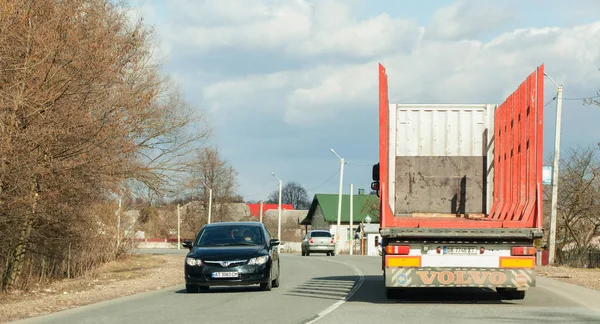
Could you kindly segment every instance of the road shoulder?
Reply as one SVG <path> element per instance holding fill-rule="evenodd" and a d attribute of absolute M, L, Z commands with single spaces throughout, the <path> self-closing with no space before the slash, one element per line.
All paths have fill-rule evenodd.
<path fill-rule="evenodd" d="M 0 303 L 0 322 L 5 322 L 34 317 L 121 297 L 160 289 L 184 283 L 183 270 L 183 255 L 166 254 L 168 255 L 132 255 L 127 259 L 109 263 L 97 269 L 90 275 L 74 279 L 58 281 L 45 286 L 39 285 L 30 291 L 26 292 L 13 292 L 2 296 Z"/>

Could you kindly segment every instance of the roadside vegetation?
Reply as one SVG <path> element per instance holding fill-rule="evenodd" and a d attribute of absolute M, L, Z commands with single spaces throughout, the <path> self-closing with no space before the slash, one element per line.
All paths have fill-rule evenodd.
<path fill-rule="evenodd" d="M 98 0 L 48 1 L 16 1 L 0 0 L 0 124 L 0 290 L 25 289 L 34 284 L 48 280 L 81 276 L 99 265 L 119 257 L 126 246 L 126 236 L 118 227 L 119 196 L 126 203 L 132 202 L 136 192 L 145 192 L 157 198 L 169 190 L 168 184 L 189 166 L 188 152 L 202 143 L 209 135 L 207 124 L 198 110 L 188 106 L 174 83 L 160 73 L 160 67 L 152 57 L 153 31 L 140 20 L 134 21 L 123 1 Z"/>
<path fill-rule="evenodd" d="M 556 263 L 575 267 L 600 268 L 600 142 L 598 146 L 567 148 L 561 155 L 558 189 L 557 227 L 556 236 Z M 551 186 L 546 186 L 544 204 L 544 226 L 547 238 L 550 226 L 551 206 Z"/>

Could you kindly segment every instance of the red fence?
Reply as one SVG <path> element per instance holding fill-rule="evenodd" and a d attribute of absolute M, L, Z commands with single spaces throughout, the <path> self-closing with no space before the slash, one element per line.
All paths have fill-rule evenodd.
<path fill-rule="evenodd" d="M 541 227 L 542 221 L 541 198 L 541 191 L 543 155 L 543 98 L 544 66 L 540 65 L 505 101 L 495 111 L 494 130 L 494 201 L 489 217 L 494 220 L 503 220 L 503 227 Z"/>

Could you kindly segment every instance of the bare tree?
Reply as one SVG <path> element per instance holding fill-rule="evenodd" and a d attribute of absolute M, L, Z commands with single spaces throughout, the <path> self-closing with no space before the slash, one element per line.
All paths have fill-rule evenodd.
<path fill-rule="evenodd" d="M 237 171 L 224 159 L 220 155 L 218 148 L 207 147 L 199 150 L 190 166 L 189 177 L 187 183 L 192 200 L 199 200 L 201 203 L 201 209 L 207 213 L 209 206 L 209 188 L 212 188 L 212 196 L 213 202 L 212 206 L 211 221 L 215 222 L 232 220 L 228 207 L 228 203 L 238 202 L 239 198 L 235 193 L 237 182 Z M 205 216 L 200 214 L 187 220 L 187 224 L 190 229 L 197 229 L 207 222 Z"/>
<path fill-rule="evenodd" d="M 28 285 L 27 275 L 45 278 L 78 275 L 72 269 L 83 269 L 78 262 L 86 262 L 90 267 L 118 254 L 121 247 L 115 244 L 115 237 L 122 237 L 115 227 L 116 193 L 121 195 L 125 182 L 139 182 L 157 192 L 164 191 L 166 182 L 176 174 L 185 170 L 187 146 L 209 134 L 201 124 L 198 132 L 191 131 L 201 118 L 182 100 L 180 92 L 168 79 L 160 75 L 160 67 L 152 62 L 152 31 L 139 22 L 131 23 L 123 3 L 106 0 L 39 1 L 0 1 L 0 123 L 0 289 Z"/>
<path fill-rule="evenodd" d="M 290 204 L 296 209 L 306 209 L 310 208 L 310 202 L 308 198 L 307 192 L 303 186 L 297 182 L 293 181 L 285 183 L 282 188 L 282 204 Z M 268 196 L 267 203 L 276 204 L 278 203 L 279 195 L 279 189 L 277 189 Z"/>
<path fill-rule="evenodd" d="M 560 160 L 560 173 L 558 197 L 557 230 L 557 248 L 560 252 L 564 249 L 571 260 L 560 260 L 578 266 L 585 265 L 585 255 L 592 247 L 592 240 L 600 234 L 598 230 L 600 226 L 600 162 L 598 154 L 598 147 L 569 149 L 566 158 Z M 549 217 L 545 217 L 545 221 L 549 226 Z M 560 258 L 564 253 L 557 253 Z M 548 207 L 546 213 L 550 212 Z M 548 204 L 549 199 L 545 199 Z"/>

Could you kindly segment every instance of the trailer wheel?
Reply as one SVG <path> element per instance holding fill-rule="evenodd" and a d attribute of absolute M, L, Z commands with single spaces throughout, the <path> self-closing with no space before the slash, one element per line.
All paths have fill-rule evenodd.
<path fill-rule="evenodd" d="M 525 290 L 521 290 L 506 288 L 496 288 L 497 291 L 503 298 L 511 300 L 522 300 L 524 299 L 526 295 L 526 291 Z"/>
<path fill-rule="evenodd" d="M 405 289 L 401 288 L 390 288 L 386 287 L 385 290 L 386 298 L 389 299 L 398 299 L 404 297 L 404 295 Z"/>

